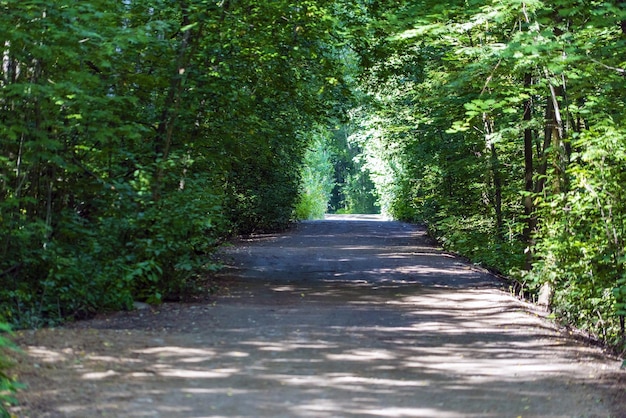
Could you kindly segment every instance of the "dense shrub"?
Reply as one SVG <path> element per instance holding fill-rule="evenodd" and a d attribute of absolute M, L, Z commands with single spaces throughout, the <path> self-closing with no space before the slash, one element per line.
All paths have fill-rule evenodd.
<path fill-rule="evenodd" d="M 4 323 L 0 323 L 0 418 L 10 418 L 10 415 L 7 409 L 9 406 L 15 404 L 16 400 L 13 395 L 21 386 L 13 377 L 9 375 L 9 368 L 13 365 L 9 359 L 8 351 L 17 349 L 9 339 L 7 335 L 10 331 L 10 326 Z"/>
<path fill-rule="evenodd" d="M 21 327 L 39 326 L 91 315 L 98 310 L 129 308 L 136 299 L 156 303 L 194 291 L 197 276 L 214 267 L 209 260 L 217 245 L 232 234 L 284 228 L 292 219 L 299 192 L 301 166 L 310 138 L 307 133 L 342 111 L 338 103 L 348 96 L 348 83 L 343 83 L 345 66 L 337 52 L 344 45 L 332 35 L 337 33 L 336 2 L 222 2 L 190 1 L 155 5 L 150 1 L 109 2 L 95 1 L 21 2 L 12 0 L 0 2 L 0 38 L 3 44 L 0 83 L 0 318 Z"/>

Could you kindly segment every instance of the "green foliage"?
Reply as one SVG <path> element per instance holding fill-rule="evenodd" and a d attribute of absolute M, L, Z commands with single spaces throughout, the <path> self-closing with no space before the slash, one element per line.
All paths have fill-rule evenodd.
<path fill-rule="evenodd" d="M 14 344 L 9 340 L 8 336 L 11 330 L 10 326 L 4 323 L 0 323 L 0 418 L 10 418 L 10 414 L 7 409 L 9 406 L 14 405 L 17 401 L 13 395 L 18 389 L 22 388 L 22 385 L 16 382 L 14 378 L 9 375 L 8 371 L 12 364 L 8 356 L 9 350 L 13 351 L 17 349 Z"/>
<path fill-rule="evenodd" d="M 444 245 L 505 273 L 516 274 L 532 294 L 545 282 L 554 285 L 553 308 L 558 317 L 616 344 L 623 343 L 626 306 L 624 169 L 626 155 L 623 51 L 626 46 L 626 7 L 622 4 L 497 0 L 487 3 L 415 1 L 366 2 L 358 1 L 223 1 L 151 2 L 55 1 L 0 1 L 0 37 L 3 45 L 0 72 L 0 319 L 21 326 L 38 326 L 91 315 L 98 310 L 128 308 L 138 299 L 156 303 L 193 291 L 198 274 L 214 267 L 207 256 L 229 235 L 284 228 L 295 217 L 322 216 L 330 193 L 330 210 L 354 212 L 383 212 L 400 219 L 423 222 Z M 331 136 L 318 130 L 333 123 L 340 125 Z"/>
<path fill-rule="evenodd" d="M 570 188 L 567 192 L 541 199 L 540 211 L 543 219 L 536 251 L 543 256 L 536 264 L 531 278 L 537 283 L 548 281 L 555 287 L 555 308 L 558 315 L 569 323 L 589 330 L 614 344 L 623 343 L 619 317 L 625 315 L 626 289 L 624 277 L 624 245 L 626 226 L 626 201 L 623 196 L 623 186 L 626 179 L 622 168 L 626 162 L 626 138 L 623 127 L 617 126 L 607 117 L 603 123 L 577 135 L 576 148 L 581 151 L 574 154 L 568 171 Z"/>
<path fill-rule="evenodd" d="M 380 212 L 379 196 L 366 160 L 363 156 L 362 144 L 352 136 L 360 131 L 349 123 L 339 125 L 336 130 L 330 148 L 334 169 L 335 185 L 332 191 L 329 207 L 331 212 L 359 214 L 376 213 Z M 352 123 L 357 120 L 353 116 Z"/>
<path fill-rule="evenodd" d="M 619 53 L 626 45 L 626 8 L 599 3 L 493 1 L 489 3 L 446 2 L 439 3 L 428 1 L 394 3 L 373 26 L 379 33 L 363 56 L 362 87 L 372 99 L 358 117 L 360 128 L 355 134 L 380 195 L 383 210 L 397 218 L 425 223 L 445 247 L 518 278 L 532 294 L 547 282 L 554 286 L 553 309 L 558 319 L 581 328 L 613 344 L 624 344 L 623 317 L 626 313 L 626 281 L 624 274 L 624 132 L 624 62 Z"/>
<path fill-rule="evenodd" d="M 157 5 L 147 1 L 20 2 L 11 0 L 0 2 L 0 37 L 3 43 L 0 83 L 0 317 L 21 327 L 39 326 L 91 315 L 98 310 L 130 308 L 134 299 L 157 303 L 170 298 L 177 298 L 196 288 L 195 280 L 204 270 L 214 268 L 207 256 L 230 234 L 284 228 L 292 219 L 299 192 L 300 172 L 310 131 L 342 113 L 350 97 L 347 65 L 342 58 L 347 29 L 338 30 L 343 5 L 328 1 L 224 2 L 190 1 Z"/>
<path fill-rule="evenodd" d="M 333 175 L 333 167 L 330 157 L 328 132 L 322 131 L 314 136 L 312 144 L 305 154 L 304 163 L 301 174 L 301 190 L 299 194 L 300 197 L 295 209 L 295 214 L 296 218 L 301 220 L 322 219 L 327 210 L 332 190 L 335 185 Z"/>

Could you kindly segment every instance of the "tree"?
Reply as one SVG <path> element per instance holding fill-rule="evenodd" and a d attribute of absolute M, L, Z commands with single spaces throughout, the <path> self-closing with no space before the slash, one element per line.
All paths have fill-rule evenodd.
<path fill-rule="evenodd" d="M 390 212 L 398 218 L 425 222 L 445 246 L 518 278 L 525 291 L 534 292 L 547 283 L 555 290 L 550 302 L 557 317 L 615 343 L 621 338 L 620 317 L 626 313 L 622 252 L 624 218 L 620 176 L 623 135 L 623 84 L 624 66 L 617 51 L 624 46 L 624 4 L 559 2 L 550 4 L 501 0 L 485 4 L 461 2 L 397 2 L 376 26 L 385 33 L 366 52 L 363 86 L 381 105 L 370 109 L 370 126 L 376 126 L 376 136 L 371 136 L 369 149 L 373 156 L 391 167 L 384 189 Z"/>
<path fill-rule="evenodd" d="M 340 113 L 349 94 L 340 50 L 343 39 L 337 37 L 339 7 L 333 2 L 270 2 L 189 0 L 180 2 L 133 0 L 114 3 L 97 0 L 80 2 L 8 1 L 0 2 L 0 40 L 3 46 L 0 85 L 0 219 L 0 316 L 20 326 L 38 325 L 91 315 L 97 310 L 127 308 L 137 299 L 155 303 L 194 291 L 197 274 L 214 267 L 207 257 L 229 234 L 281 228 L 289 224 L 298 198 L 301 165 L 311 137 L 307 132 Z"/>

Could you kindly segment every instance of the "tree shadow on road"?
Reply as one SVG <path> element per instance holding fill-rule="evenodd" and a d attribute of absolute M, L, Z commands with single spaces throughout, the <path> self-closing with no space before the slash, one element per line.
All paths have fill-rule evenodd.
<path fill-rule="evenodd" d="M 502 282 L 481 270 L 431 246 L 423 229 L 400 223 L 358 219 L 348 223 L 305 223 L 286 235 L 252 237 L 224 250 L 220 257 L 229 264 L 220 277 L 229 282 L 229 291 L 206 304 L 167 304 L 145 310 L 100 317 L 62 329 L 21 333 L 18 341 L 26 352 L 19 367 L 31 390 L 21 395 L 22 409 L 16 412 L 19 416 L 56 417 L 112 416 L 137 417 L 623 417 L 623 383 L 615 378 L 619 363 L 563 334 L 526 305 L 502 290 Z"/>

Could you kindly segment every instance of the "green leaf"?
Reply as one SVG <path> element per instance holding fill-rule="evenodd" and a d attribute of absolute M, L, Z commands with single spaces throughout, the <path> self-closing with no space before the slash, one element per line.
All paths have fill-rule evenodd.
<path fill-rule="evenodd" d="M 194 22 L 194 23 L 189 24 L 182 27 L 181 27 L 180 31 L 182 32 L 185 32 L 190 30 L 198 25 L 198 22 Z"/>

